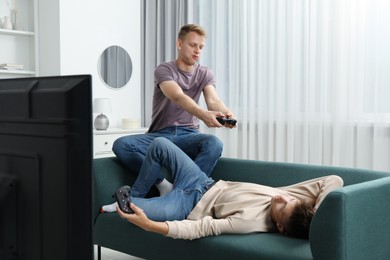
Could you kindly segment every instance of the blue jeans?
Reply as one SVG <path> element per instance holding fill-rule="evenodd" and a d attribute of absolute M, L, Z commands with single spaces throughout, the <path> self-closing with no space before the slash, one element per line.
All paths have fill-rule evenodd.
<path fill-rule="evenodd" d="M 116 140 L 113 145 L 113 151 L 119 160 L 123 163 L 133 172 L 137 174 L 140 170 L 149 146 L 154 139 L 158 137 L 164 137 L 171 141 L 183 151 L 199 166 L 201 170 L 209 176 L 211 173 L 222 153 L 223 143 L 214 135 L 200 133 L 197 129 L 185 127 L 179 127 L 173 126 L 156 132 L 137 135 L 124 136 Z"/>
<path fill-rule="evenodd" d="M 204 194 L 214 182 L 211 178 L 206 175 L 184 152 L 166 138 L 158 137 L 153 140 L 149 147 L 143 164 L 137 179 L 132 187 L 130 195 L 134 204 L 141 208 L 149 218 L 156 221 L 179 220 L 186 219 L 192 210 Z M 161 167 L 164 167 L 171 173 L 173 181 L 173 190 L 169 193 L 159 197 L 148 198 L 144 198 L 152 186 L 160 182 L 164 178 L 161 172 Z"/>

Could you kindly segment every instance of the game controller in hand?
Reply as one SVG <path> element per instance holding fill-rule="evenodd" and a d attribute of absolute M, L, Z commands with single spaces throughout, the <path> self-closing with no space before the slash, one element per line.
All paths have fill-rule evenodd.
<path fill-rule="evenodd" d="M 135 211 L 131 210 L 130 205 L 131 201 L 130 194 L 131 187 L 126 185 L 121 187 L 115 192 L 115 195 L 118 205 L 122 212 L 129 214 L 135 213 L 133 212 Z"/>
<path fill-rule="evenodd" d="M 223 124 L 227 123 L 231 125 L 235 126 L 237 122 L 237 120 L 229 118 L 219 117 L 216 118 L 221 125 L 225 125 Z"/>

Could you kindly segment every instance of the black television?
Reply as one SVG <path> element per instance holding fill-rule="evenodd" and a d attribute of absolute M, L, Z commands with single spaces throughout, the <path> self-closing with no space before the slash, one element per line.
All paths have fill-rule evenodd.
<path fill-rule="evenodd" d="M 92 107 L 91 75 L 73 75 L 67 76 L 0 79 L 0 260 L 16 259 L 25 260 L 93 259 L 92 224 Z"/>

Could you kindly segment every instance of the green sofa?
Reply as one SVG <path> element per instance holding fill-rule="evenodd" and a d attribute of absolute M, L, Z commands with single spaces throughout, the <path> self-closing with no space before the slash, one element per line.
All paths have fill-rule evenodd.
<path fill-rule="evenodd" d="M 310 240 L 295 239 L 275 233 L 261 233 L 242 235 L 225 235 L 203 238 L 191 241 L 183 240 L 177 240 L 145 231 L 121 219 L 117 213 L 109 213 L 99 214 L 99 210 L 102 205 L 114 202 L 112 195 L 117 188 L 125 184 L 132 184 L 137 176 L 123 167 L 117 159 L 113 158 L 107 158 L 95 159 L 93 164 L 94 174 L 94 243 L 99 247 L 105 247 L 109 248 L 146 259 L 203 259 L 246 259 L 322 259 L 327 260 L 390 259 L 390 173 L 358 169 L 305 165 L 300 164 L 268 162 L 227 158 L 220 158 L 211 176 L 216 180 L 221 179 L 228 180 L 253 182 L 273 186 L 283 186 L 326 175 L 335 174 L 343 178 L 345 186 L 332 192 L 326 197 L 313 219 L 310 234 Z M 149 196 L 157 194 L 155 189 Z"/>

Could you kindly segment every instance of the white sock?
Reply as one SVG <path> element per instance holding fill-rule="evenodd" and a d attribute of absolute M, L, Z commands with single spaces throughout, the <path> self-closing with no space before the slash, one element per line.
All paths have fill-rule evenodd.
<path fill-rule="evenodd" d="M 116 208 L 118 204 L 116 203 L 118 202 L 114 202 L 114 203 L 108 205 L 104 205 L 101 209 L 102 214 L 104 212 L 115 212 L 117 211 Z"/>
<path fill-rule="evenodd" d="M 160 193 L 160 196 L 162 196 L 172 191 L 173 189 L 173 184 L 168 181 L 165 179 L 160 183 L 156 185 L 156 186 Z"/>

